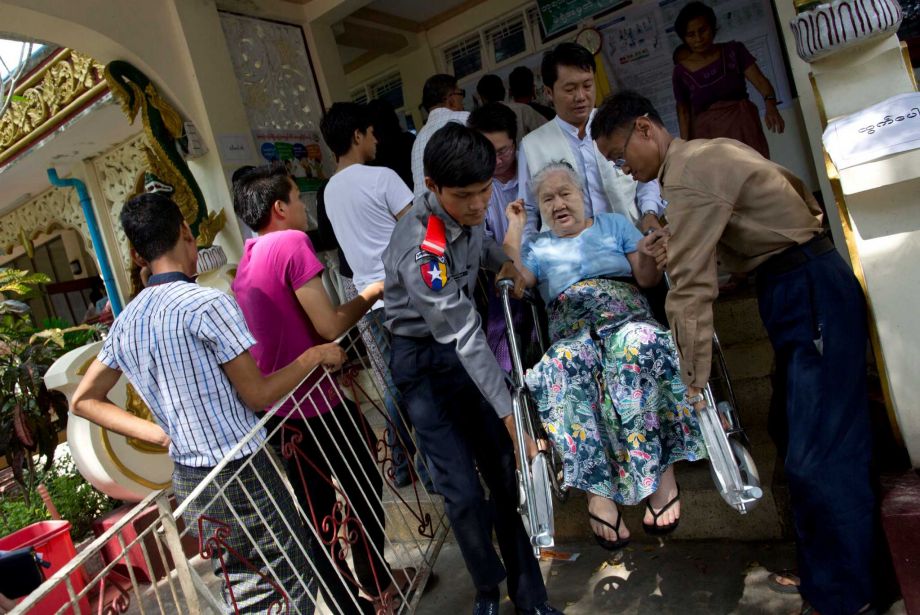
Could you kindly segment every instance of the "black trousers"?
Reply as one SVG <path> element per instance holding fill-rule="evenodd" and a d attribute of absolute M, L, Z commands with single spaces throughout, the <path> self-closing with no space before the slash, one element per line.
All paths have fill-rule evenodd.
<path fill-rule="evenodd" d="M 429 461 L 434 487 L 445 497 L 445 510 L 475 587 L 479 590 L 495 588 L 507 575 L 509 595 L 518 609 L 531 609 L 547 601 L 546 590 L 539 567 L 517 509 L 518 497 L 513 446 L 506 428 L 470 378 L 457 357 L 454 346 L 437 343 L 433 338 L 412 338 L 393 335 L 391 369 L 394 383 L 400 390 L 416 432 L 419 446 Z M 501 561 L 492 543 L 493 527 L 502 556 Z M 489 489 L 489 498 L 485 497 L 476 468 Z"/>
<path fill-rule="evenodd" d="M 790 490 L 797 544 L 802 595 L 823 615 L 851 615 L 874 598 L 873 564 L 875 553 L 876 502 L 870 480 L 871 436 L 866 386 L 867 315 L 864 297 L 855 276 L 835 250 L 817 256 L 803 248 L 807 261 L 791 270 L 777 274 L 757 272 L 758 299 L 761 316 L 776 354 L 778 378 L 786 382 L 785 410 L 788 427 L 788 448 L 785 455 L 785 468 Z"/>
<path fill-rule="evenodd" d="M 336 509 L 336 491 L 330 482 L 331 476 L 335 478 L 350 504 L 350 517 L 359 519 L 363 528 L 363 537 L 359 531 L 357 541 L 348 547 L 352 555 L 354 578 L 371 595 L 376 595 L 390 584 L 388 566 L 381 556 L 384 551 L 384 516 L 381 500 L 383 481 L 374 461 L 365 434 L 373 434 L 364 417 L 350 402 L 346 401 L 326 414 L 305 420 L 289 418 L 285 421 L 286 428 L 274 430 L 282 420 L 274 416 L 267 424 L 272 444 L 281 453 L 285 444 L 296 447 L 298 453 L 285 459 L 288 474 L 298 499 L 307 516 L 305 522 L 315 528 L 321 540 L 313 540 L 311 558 L 319 573 L 318 584 L 332 613 L 352 614 L 357 613 L 372 614 L 374 610 L 372 603 L 358 596 L 359 588 L 341 575 L 352 575 L 346 560 L 339 558 L 342 545 L 339 540 L 335 540 L 336 524 L 323 521 L 336 511 L 340 520 L 343 512 Z M 295 430 L 303 435 L 300 439 L 294 438 Z"/>

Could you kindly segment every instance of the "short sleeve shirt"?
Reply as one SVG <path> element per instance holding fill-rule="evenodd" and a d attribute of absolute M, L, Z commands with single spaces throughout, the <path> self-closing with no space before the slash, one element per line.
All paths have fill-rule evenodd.
<path fill-rule="evenodd" d="M 550 231 L 543 231 L 524 243 L 522 251 L 522 261 L 538 280 L 538 287 L 544 301 L 548 304 L 571 285 L 582 280 L 600 277 L 632 277 L 632 270 L 626 254 L 635 252 L 642 235 L 624 215 L 613 213 L 601 213 L 594 216 L 594 224 L 575 237 L 558 237 Z"/>
<path fill-rule="evenodd" d="M 324 194 L 326 211 L 338 241 L 353 272 L 353 282 L 359 293 L 372 283 L 383 280 L 385 276 L 381 255 L 387 246 L 396 223 L 396 217 L 413 199 L 412 192 L 395 172 L 388 168 L 354 164 L 335 174 L 326 186 Z"/>
<path fill-rule="evenodd" d="M 152 286 L 142 291 L 115 321 L 97 359 L 110 368 L 124 373 L 171 440 L 169 455 L 176 463 L 193 467 L 214 467 L 257 426 L 259 418 L 242 401 L 221 366 L 247 351 L 255 342 L 234 299 L 217 290 L 179 281 Z M 255 451 L 264 440 L 264 432 L 247 442 L 234 458 L 238 459 Z"/>
<path fill-rule="evenodd" d="M 314 252 L 311 241 L 303 231 L 286 230 L 269 233 L 246 241 L 232 288 L 248 325 L 257 342 L 251 352 L 261 372 L 266 375 L 285 367 L 306 350 L 316 345 L 328 342 L 317 331 L 297 299 L 295 291 L 320 274 L 324 268 Z M 298 417 L 308 418 L 328 411 L 340 402 L 334 386 L 328 378 L 321 378 L 324 370 L 317 368 L 293 394 L 292 398 L 302 400 Z M 284 402 L 278 411 L 279 417 L 294 413 L 294 402 L 289 399 Z"/>

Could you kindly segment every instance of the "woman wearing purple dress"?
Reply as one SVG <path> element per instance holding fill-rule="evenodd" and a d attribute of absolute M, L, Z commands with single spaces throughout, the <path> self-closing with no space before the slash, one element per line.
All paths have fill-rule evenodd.
<path fill-rule="evenodd" d="M 727 137 L 743 142 L 769 158 L 769 150 L 757 108 L 748 98 L 747 80 L 763 95 L 766 106 L 764 122 L 769 130 L 782 134 L 785 123 L 778 111 L 776 95 L 772 85 L 757 66 L 755 59 L 741 42 L 714 43 L 717 24 L 714 10 L 702 2 L 689 2 L 679 13 L 674 26 L 675 31 L 690 51 L 677 56 L 673 74 L 673 88 L 676 101 L 681 139 L 687 139 Z"/>

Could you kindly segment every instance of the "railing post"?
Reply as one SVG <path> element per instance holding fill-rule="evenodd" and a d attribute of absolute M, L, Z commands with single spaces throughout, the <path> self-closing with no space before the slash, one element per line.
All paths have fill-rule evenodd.
<path fill-rule="evenodd" d="M 197 615 L 201 614 L 196 588 L 192 578 L 192 572 L 187 558 L 183 549 L 179 533 L 168 498 L 164 491 L 156 499 L 160 519 L 163 525 L 165 540 L 173 560 L 181 588 L 186 600 L 187 612 L 191 615 Z"/>

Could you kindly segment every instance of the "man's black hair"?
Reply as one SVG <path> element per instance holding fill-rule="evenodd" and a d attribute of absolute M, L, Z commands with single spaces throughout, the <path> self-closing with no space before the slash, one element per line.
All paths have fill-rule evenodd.
<path fill-rule="evenodd" d="M 422 103 L 426 110 L 430 111 L 436 106 L 444 104 L 449 96 L 457 88 L 457 78 L 448 74 L 435 74 L 427 79 L 423 87 L 422 99 Z"/>
<path fill-rule="evenodd" d="M 366 108 L 369 115 L 371 125 L 374 127 L 374 135 L 378 142 L 378 144 L 386 139 L 391 139 L 401 133 L 402 129 L 399 122 L 399 118 L 392 104 L 384 99 L 374 99 L 367 103 Z"/>
<path fill-rule="evenodd" d="M 541 74 L 544 86 L 552 88 L 558 77 L 558 66 L 564 66 L 572 67 L 587 71 L 596 72 L 596 63 L 593 55 L 584 47 L 578 44 L 570 42 L 563 42 L 544 54 L 541 65 Z"/>
<path fill-rule="evenodd" d="M 358 103 L 350 102 L 336 102 L 330 108 L 320 122 L 320 130 L 327 145 L 337 158 L 344 156 L 351 148 L 354 142 L 354 136 L 355 130 L 365 134 L 372 122 L 370 113 L 366 106 Z"/>
<path fill-rule="evenodd" d="M 433 134 L 425 148 L 423 158 L 425 174 L 440 188 L 457 188 L 487 181 L 491 179 L 494 171 L 496 158 L 495 149 L 488 139 L 475 130 L 457 122 L 449 122 Z"/>
<path fill-rule="evenodd" d="M 234 171 L 231 177 L 231 184 L 235 183 L 239 178 L 256 168 L 254 165 L 243 165 Z"/>
<path fill-rule="evenodd" d="M 595 114 L 590 129 L 592 139 L 596 140 L 601 136 L 607 136 L 619 128 L 630 126 L 639 117 L 645 115 L 651 120 L 660 125 L 664 125 L 660 116 L 650 101 L 636 92 L 632 91 L 622 91 L 606 98 Z"/>
<path fill-rule="evenodd" d="M 277 162 L 256 167 L 241 176 L 233 183 L 233 200 L 235 213 L 254 231 L 259 231 L 269 223 L 271 216 L 271 210 L 276 200 L 287 202 L 291 189 L 292 178 L 283 163 Z"/>
<path fill-rule="evenodd" d="M 515 113 L 507 106 L 501 103 L 495 102 L 481 106 L 470 113 L 467 122 L 469 127 L 482 133 L 505 132 L 512 141 L 517 141 L 517 118 Z"/>
<path fill-rule="evenodd" d="M 501 79 L 498 75 L 488 74 L 482 77 L 477 84 L 476 88 L 480 98 L 484 104 L 497 102 L 501 102 L 505 100 L 506 92 L 505 87 Z"/>
<path fill-rule="evenodd" d="M 674 25 L 674 30 L 681 40 L 685 41 L 686 31 L 690 21 L 697 18 L 704 18 L 708 23 L 714 34 L 717 29 L 717 19 L 715 13 L 712 8 L 702 2 L 694 1 L 685 5 L 679 12 Z"/>
<path fill-rule="evenodd" d="M 143 193 L 132 198 L 124 204 L 120 214 L 120 221 L 127 238 L 139 256 L 149 263 L 165 254 L 174 248 L 179 240 L 184 218 L 179 208 L 169 197 L 162 193 Z"/>
<path fill-rule="evenodd" d="M 508 80 L 509 91 L 512 99 L 531 97 L 534 95 L 534 77 L 533 73 L 528 67 L 522 66 L 517 66 L 510 74 Z"/>

